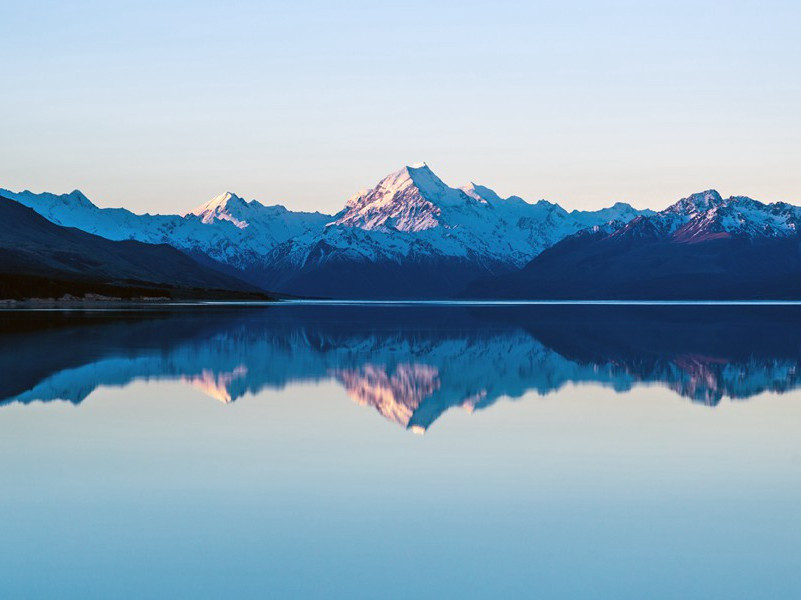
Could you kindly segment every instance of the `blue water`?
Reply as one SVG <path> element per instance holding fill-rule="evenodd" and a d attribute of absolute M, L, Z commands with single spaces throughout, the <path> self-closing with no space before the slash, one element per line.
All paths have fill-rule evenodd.
<path fill-rule="evenodd" d="M 801 435 L 801 306 L 520 306 L 310 305 L 255 307 L 152 308 L 145 311 L 0 312 L 0 547 L 0 598 L 306 597 L 793 598 L 801 596 Z"/>

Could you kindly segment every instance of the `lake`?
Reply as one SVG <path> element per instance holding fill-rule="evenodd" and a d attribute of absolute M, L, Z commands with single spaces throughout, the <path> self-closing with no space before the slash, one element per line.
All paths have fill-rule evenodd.
<path fill-rule="evenodd" d="M 0 543 L 0 596 L 5 598 L 454 597 L 621 598 L 801 598 L 801 305 L 496 305 L 291 303 L 265 306 L 154 306 L 147 309 L 0 311 Z"/>

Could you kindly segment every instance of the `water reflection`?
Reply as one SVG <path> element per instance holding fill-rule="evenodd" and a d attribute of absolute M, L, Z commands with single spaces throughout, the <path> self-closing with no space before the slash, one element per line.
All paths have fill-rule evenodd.
<path fill-rule="evenodd" d="M 295 382 L 333 380 L 341 384 L 356 403 L 376 409 L 382 416 L 414 432 L 423 433 L 447 410 L 456 406 L 470 411 L 486 409 L 503 397 L 517 398 L 529 391 L 547 395 L 568 384 L 599 384 L 623 392 L 643 383 L 666 386 L 685 398 L 714 407 L 724 398 L 745 399 L 765 391 L 783 392 L 798 387 L 801 351 L 801 308 L 790 306 L 531 306 L 527 307 L 293 306 L 248 308 L 205 307 L 174 310 L 158 309 L 135 312 L 0 312 L 0 400 L 3 404 L 61 400 L 79 404 L 99 386 L 124 386 L 136 380 L 181 380 L 225 404 L 268 388 L 279 389 Z"/>

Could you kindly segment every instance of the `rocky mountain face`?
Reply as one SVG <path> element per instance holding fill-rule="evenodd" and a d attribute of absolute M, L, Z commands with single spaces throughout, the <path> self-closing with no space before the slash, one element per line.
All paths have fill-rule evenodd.
<path fill-rule="evenodd" d="M 599 211 L 569 211 L 544 199 L 532 204 L 516 196 L 502 198 L 489 188 L 472 183 L 461 188 L 449 187 L 423 163 L 404 168 L 383 178 L 374 187 L 353 195 L 338 214 L 304 213 L 245 200 L 229 191 L 183 215 L 138 215 L 124 209 L 100 209 L 78 191 L 65 195 L 1 192 L 57 224 L 76 228 L 110 239 L 169 244 L 204 263 L 265 290 L 310 297 L 381 299 L 415 299 L 468 297 L 557 298 L 673 298 L 677 299 L 798 297 L 801 292 L 798 238 L 801 208 L 782 203 L 766 204 L 739 195 L 724 199 L 714 189 L 692 195 L 662 211 L 636 210 L 623 202 Z"/>
<path fill-rule="evenodd" d="M 680 200 L 660 213 L 636 216 L 628 222 L 587 229 L 565 238 L 537 256 L 519 272 L 476 283 L 465 293 L 470 296 L 489 297 L 614 299 L 755 299 L 798 298 L 801 293 L 801 239 L 799 235 L 801 208 L 783 203 L 765 204 L 741 195 L 723 199 L 717 191 L 709 190 Z"/>
<path fill-rule="evenodd" d="M 185 252 L 212 260 L 241 272 L 258 263 L 275 246 L 308 230 L 321 228 L 332 217 L 316 213 L 291 212 L 282 206 L 265 206 L 255 201 L 248 202 L 229 192 L 216 197 L 184 215 L 139 215 L 122 208 L 99 208 L 78 191 L 63 195 L 0 190 L 0 194 L 31 208 L 53 223 L 82 230 L 114 241 L 133 240 L 154 244 L 168 244 Z"/>
<path fill-rule="evenodd" d="M 335 215 L 293 212 L 281 206 L 266 206 L 226 192 L 184 215 L 137 215 L 124 209 L 100 209 L 78 191 L 65 195 L 1 192 L 35 210 L 54 223 L 77 228 L 114 240 L 130 239 L 152 243 L 167 243 L 200 259 L 214 261 L 261 288 L 292 294 L 331 297 L 452 297 L 476 278 L 516 270 L 557 241 L 584 228 L 620 222 L 651 213 L 620 203 L 601 211 L 568 211 L 544 200 L 531 204 L 517 197 L 501 198 L 487 187 L 471 184 L 462 188 L 449 187 L 423 163 L 389 174 L 373 188 L 350 197 L 342 211 Z"/>
<path fill-rule="evenodd" d="M 254 286 L 201 264 L 169 245 L 144 243 L 130 240 L 114 241 L 76 229 L 55 224 L 34 211 L 10 199 L 0 196 L 0 277 L 0 299 L 57 298 L 64 296 L 83 296 L 89 294 L 128 298 L 133 297 L 235 297 L 266 299 Z"/>
<path fill-rule="evenodd" d="M 543 201 L 531 204 L 517 197 L 503 199 L 488 188 L 472 184 L 463 188 L 450 188 L 424 164 L 405 168 L 384 178 L 376 186 L 349 199 L 344 210 L 320 232 L 310 232 L 279 245 L 270 253 L 261 279 L 270 288 L 302 295 L 373 298 L 432 298 L 453 297 L 469 283 L 479 277 L 515 271 L 555 242 L 584 228 L 606 224 L 611 221 L 624 222 L 651 211 L 638 211 L 622 202 L 602 211 L 569 212 L 557 205 Z"/>

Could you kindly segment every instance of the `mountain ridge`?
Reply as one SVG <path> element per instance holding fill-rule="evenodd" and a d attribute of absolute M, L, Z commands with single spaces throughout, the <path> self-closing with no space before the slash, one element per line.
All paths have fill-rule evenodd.
<path fill-rule="evenodd" d="M 355 293 L 365 297 L 449 297 L 478 277 L 515 270 L 564 236 L 611 219 L 626 220 L 652 211 L 640 211 L 621 203 L 600 211 L 570 211 L 542 200 L 532 204 L 516 196 L 503 199 L 486 186 L 473 185 L 458 189 L 447 185 L 423 162 L 386 175 L 371 189 L 352 195 L 338 214 L 293 212 L 280 205 L 267 206 L 226 191 L 182 215 L 137 215 L 125 209 L 97 208 L 82 193 L 76 200 L 52 194 L 6 193 L 56 223 L 78 228 L 113 240 L 134 239 L 150 243 L 168 243 L 205 263 L 219 262 L 226 271 L 264 289 L 296 295 L 348 297 Z"/>
<path fill-rule="evenodd" d="M 638 216 L 626 223 L 581 232 L 567 237 L 541 253 L 518 272 L 474 283 L 463 293 L 467 296 L 561 299 L 670 299 L 693 300 L 724 299 L 788 299 L 801 297 L 801 208 L 784 203 L 767 204 L 742 196 L 723 197 L 713 189 L 682 199 L 657 214 Z"/>
<path fill-rule="evenodd" d="M 556 293 L 584 298 L 607 294 L 617 297 L 631 297 L 639 281 L 643 297 L 676 292 L 666 281 L 687 276 L 703 278 L 705 270 L 691 268 L 693 262 L 717 273 L 730 269 L 734 274 L 728 287 L 723 279 L 716 283 L 721 295 L 737 293 L 736 286 L 746 280 L 730 266 L 720 267 L 726 252 L 734 252 L 753 269 L 752 248 L 741 247 L 743 239 L 751 240 L 772 264 L 783 260 L 783 253 L 795 252 L 791 242 L 801 228 L 801 208 L 784 203 L 765 204 L 744 196 L 723 197 L 712 188 L 683 198 L 663 210 L 636 209 L 623 201 L 596 211 L 569 210 L 545 200 L 530 203 L 517 196 L 502 197 L 488 187 L 475 183 L 451 188 L 424 163 L 416 163 L 384 176 L 376 185 L 351 196 L 336 215 L 292 211 L 281 205 L 265 205 L 227 191 L 181 215 L 137 215 L 125 209 L 98 208 L 78 190 L 64 195 L 8 192 L 10 196 L 57 224 L 71 226 L 114 240 L 132 239 L 148 243 L 168 243 L 202 263 L 264 289 L 297 296 L 376 299 L 482 297 L 497 293 L 529 298 L 552 298 Z M 674 268 L 654 290 L 650 279 L 624 278 L 620 270 L 639 268 L 629 246 L 645 247 L 651 242 L 664 244 L 660 255 L 653 246 L 639 258 L 658 274 L 665 260 Z M 604 283 L 596 273 L 584 281 L 576 279 L 588 270 L 592 253 L 617 265 L 597 264 L 600 272 L 618 269 Z M 766 293 L 795 294 L 794 288 L 782 287 L 774 279 L 795 275 L 794 266 L 773 272 L 773 280 L 766 282 Z M 556 255 L 566 256 L 569 248 L 578 264 L 556 262 Z M 747 297 L 758 294 L 756 277 L 751 277 Z"/>
<path fill-rule="evenodd" d="M 0 299 L 21 299 L 32 297 L 82 296 L 88 294 L 127 297 L 242 297 L 268 299 L 253 286 L 198 263 L 185 254 L 167 244 L 154 245 L 132 240 L 113 241 L 78 229 L 61 226 L 49 221 L 28 207 L 0 195 L 0 223 L 7 225 L 0 228 Z"/>

